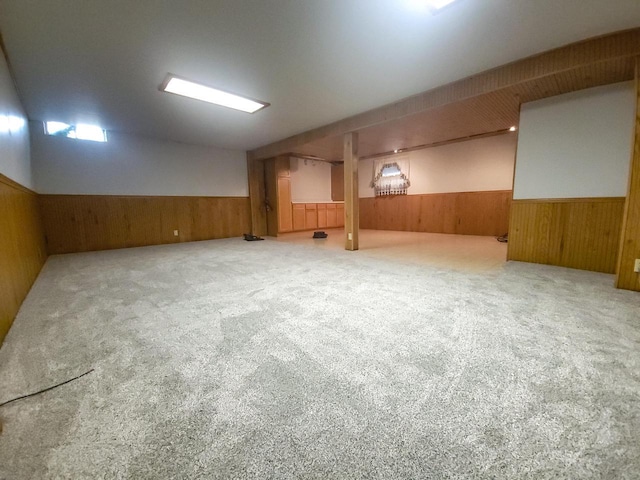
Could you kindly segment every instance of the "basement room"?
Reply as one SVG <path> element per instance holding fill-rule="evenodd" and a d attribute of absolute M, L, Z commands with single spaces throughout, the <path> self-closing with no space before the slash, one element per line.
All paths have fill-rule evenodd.
<path fill-rule="evenodd" d="M 638 0 L 379 0 L 248 0 L 172 1 L 1 0 L 0 13 L 0 479 L 186 478 L 247 479 L 443 479 L 640 479 L 640 9 Z"/>

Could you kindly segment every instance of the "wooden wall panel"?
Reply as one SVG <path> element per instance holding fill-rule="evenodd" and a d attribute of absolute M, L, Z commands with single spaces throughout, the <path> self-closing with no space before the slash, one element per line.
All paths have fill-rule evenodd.
<path fill-rule="evenodd" d="M 112 249 L 240 236 L 251 230 L 251 211 L 248 197 L 161 197 L 62 195 L 40 195 L 39 200 L 47 243 L 47 249 L 50 254 L 66 253 Z M 174 230 L 179 230 L 179 235 L 174 237 Z"/>
<path fill-rule="evenodd" d="M 248 180 L 250 200 L 251 218 L 251 233 L 260 236 L 268 233 L 268 222 L 266 206 L 265 175 L 265 161 L 253 161 L 247 158 Z"/>
<path fill-rule="evenodd" d="M 615 274 L 624 207 L 625 198 L 609 198 L 522 200 L 512 201 L 508 249 L 508 259 L 536 263 L 540 263 Z"/>
<path fill-rule="evenodd" d="M 44 237 L 38 206 L 37 195 L 0 174 L 0 345 L 6 335 L 20 307 L 46 260 Z"/>
<path fill-rule="evenodd" d="M 423 232 L 494 236 L 501 235 L 508 232 L 509 212 L 511 191 L 489 191 L 487 192 L 470 192 L 435 194 L 386 196 L 360 199 L 360 228 L 370 229 Z"/>
<path fill-rule="evenodd" d="M 275 159 L 268 159 L 264 161 L 263 183 L 265 192 L 266 228 L 267 226 L 266 235 L 272 236 L 276 236 L 279 229 L 279 219 L 278 204 L 279 200 L 278 195 L 278 184 L 275 169 Z"/>
<path fill-rule="evenodd" d="M 636 259 L 640 259 L 640 57 L 636 59 L 635 74 L 636 100 L 635 135 L 634 139 L 633 156 L 631 160 L 629 183 L 624 216 L 624 223 L 620 243 L 620 253 L 618 261 L 618 277 L 616 283 L 617 287 L 631 290 L 640 291 L 640 273 L 634 271 L 634 266 Z"/>

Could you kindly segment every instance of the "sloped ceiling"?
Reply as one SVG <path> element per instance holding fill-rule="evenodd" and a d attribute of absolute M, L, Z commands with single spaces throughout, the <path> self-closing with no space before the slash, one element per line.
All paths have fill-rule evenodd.
<path fill-rule="evenodd" d="M 521 58 L 593 36 L 640 26 L 640 1 L 632 0 L 461 0 L 435 16 L 411 7 L 416 0 L 55 0 L 0 0 L 0 27 L 23 102 L 30 119 L 98 123 L 111 130 L 190 143 L 249 150 Z M 158 87 L 168 72 L 272 103 L 269 108 L 251 115 L 159 92 Z"/>

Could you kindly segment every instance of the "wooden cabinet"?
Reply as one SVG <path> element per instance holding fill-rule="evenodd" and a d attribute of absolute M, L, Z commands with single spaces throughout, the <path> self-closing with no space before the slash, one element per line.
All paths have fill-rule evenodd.
<path fill-rule="evenodd" d="M 321 229 L 327 227 L 327 208 L 326 204 L 322 203 L 323 204 L 317 204 L 317 228 Z"/>
<path fill-rule="evenodd" d="M 327 204 L 327 228 L 334 228 L 338 226 L 337 223 L 337 208 L 336 204 Z"/>
<path fill-rule="evenodd" d="M 277 176 L 277 191 L 278 231 L 281 232 L 289 232 L 294 230 L 293 222 L 292 218 L 290 177 L 286 176 Z"/>
<path fill-rule="evenodd" d="M 337 226 L 339 227 L 343 227 L 345 222 L 343 221 L 345 220 L 344 215 L 344 204 L 337 204 L 336 209 L 336 217 Z"/>
<path fill-rule="evenodd" d="M 267 214 L 268 231 L 272 232 L 277 224 L 277 232 L 282 233 L 340 227 L 344 226 L 344 203 L 291 203 L 291 180 L 288 155 L 270 159 L 265 162 L 265 174 L 267 178 L 266 195 L 269 205 L 273 208 L 275 203 L 274 213 Z M 275 216 L 277 211 L 277 223 Z"/>
<path fill-rule="evenodd" d="M 292 229 L 287 231 L 301 231 L 340 227 L 344 225 L 344 205 L 333 203 L 297 203 L 290 206 Z"/>
<path fill-rule="evenodd" d="M 309 230 L 312 229 L 316 229 L 318 225 L 317 210 L 317 204 L 305 204 L 305 229 Z"/>
<path fill-rule="evenodd" d="M 292 212 L 293 222 L 293 230 L 298 231 L 305 230 L 305 214 L 306 216 L 305 208 L 305 204 L 293 204 Z"/>
<path fill-rule="evenodd" d="M 280 233 L 290 232 L 294 230 L 293 226 L 291 192 L 290 161 L 288 156 L 280 156 L 264 160 L 264 170 L 265 200 L 269 208 L 266 213 L 267 219 L 267 227 L 268 235 L 276 235 Z"/>

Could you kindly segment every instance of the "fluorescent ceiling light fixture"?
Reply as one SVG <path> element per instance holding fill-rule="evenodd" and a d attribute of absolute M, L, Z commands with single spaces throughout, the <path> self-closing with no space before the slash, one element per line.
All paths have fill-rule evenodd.
<path fill-rule="evenodd" d="M 270 105 L 269 103 L 258 101 L 224 91 L 197 83 L 169 74 L 161 86 L 161 90 L 166 92 L 180 95 L 210 103 L 250 113 L 254 113 Z"/>
<path fill-rule="evenodd" d="M 414 8 L 422 10 L 426 9 L 434 13 L 452 4 L 458 0 L 408 0 L 410 5 Z"/>
<path fill-rule="evenodd" d="M 457 0 L 427 0 L 426 2 L 430 8 L 437 10 L 441 9 L 451 4 Z"/>
<path fill-rule="evenodd" d="M 86 124 L 71 125 L 62 122 L 48 121 L 45 124 L 45 133 L 48 135 L 57 136 L 61 136 L 74 139 L 101 142 L 107 142 L 106 130 L 105 130 L 98 126 Z"/>

